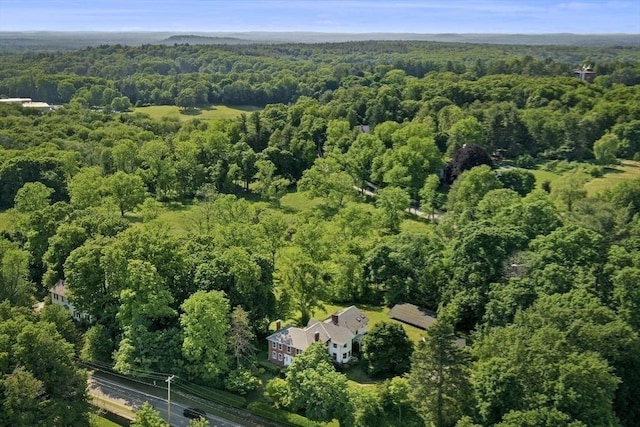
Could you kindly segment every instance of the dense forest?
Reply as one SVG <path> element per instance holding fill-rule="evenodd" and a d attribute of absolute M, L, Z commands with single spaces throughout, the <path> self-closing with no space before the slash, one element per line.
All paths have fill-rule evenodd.
<path fill-rule="evenodd" d="M 359 426 L 634 426 L 640 423 L 640 178 L 622 180 L 600 191 L 587 193 L 585 183 L 615 174 L 617 164 L 640 169 L 640 48 L 628 47 L 521 46 L 388 41 L 314 44 L 98 46 L 69 52 L 0 54 L 0 94 L 60 105 L 46 113 L 12 104 L 0 104 L 0 378 L 0 426 L 89 424 L 85 373 L 77 360 L 99 364 L 131 377 L 143 378 L 169 372 L 194 383 L 249 396 L 255 404 L 305 415 L 309 420 Z M 357 368 L 367 372 L 375 386 L 362 386 L 334 368 L 325 349 L 313 344 L 284 372 L 271 374 L 259 356 L 271 323 L 278 318 L 303 325 L 326 305 L 358 305 L 380 309 L 406 301 L 437 312 L 439 321 L 413 342 L 396 323 L 378 323 L 366 338 Z M 185 113 L 216 104 L 261 107 L 232 119 L 214 121 L 159 119 L 131 109 L 151 105 L 176 105 Z M 55 306 L 31 310 L 62 279 L 75 306 L 92 317 L 93 323 L 75 325 Z M 573 73 L 590 64 L 597 77 L 584 82 Z M 555 181 L 540 179 L 540 171 L 560 175 Z M 398 354 L 388 355 L 381 344 L 392 343 Z M 463 335 L 466 347 L 453 342 Z"/>

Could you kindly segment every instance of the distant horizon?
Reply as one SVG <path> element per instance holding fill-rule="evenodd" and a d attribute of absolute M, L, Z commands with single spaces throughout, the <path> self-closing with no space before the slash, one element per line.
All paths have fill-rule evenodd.
<path fill-rule="evenodd" d="M 306 31 L 302 30 L 298 31 L 271 31 L 257 30 L 235 31 L 194 31 L 190 32 L 184 31 L 152 30 L 6 30 L 0 29 L 0 33 L 94 33 L 98 34 L 103 33 L 111 33 L 116 34 L 127 33 L 156 34 L 169 34 L 189 36 L 196 36 L 204 34 L 239 34 L 256 33 L 279 34 L 301 34 L 352 35 L 380 34 L 401 35 L 496 35 L 502 36 L 511 35 L 533 36 L 538 35 L 567 35 L 584 36 L 627 35 L 631 36 L 636 35 L 640 36 L 640 32 L 595 32 L 587 33 L 565 32 L 527 32 L 511 33 L 489 32 L 439 32 L 435 33 L 431 32 L 403 32 L 381 31 L 354 32 L 344 31 Z"/>
<path fill-rule="evenodd" d="M 636 0 L 428 0 L 401 0 L 393 1 L 369 0 L 154 0 L 1 0 L 0 5 L 0 32 L 142 32 L 189 33 L 303 32 L 333 34 L 518 34 L 526 35 L 557 34 L 591 35 L 596 34 L 640 34 L 640 1 Z"/>

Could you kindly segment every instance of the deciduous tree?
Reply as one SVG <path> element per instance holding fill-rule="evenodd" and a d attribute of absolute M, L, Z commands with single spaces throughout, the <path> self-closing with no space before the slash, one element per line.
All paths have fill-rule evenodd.
<path fill-rule="evenodd" d="M 364 337 L 362 343 L 362 357 L 367 366 L 367 372 L 371 375 L 377 377 L 385 377 L 398 376 L 405 373 L 409 370 L 410 366 L 411 355 L 413 351 L 413 346 L 401 324 L 385 322 L 381 322 L 376 324 Z"/>
<path fill-rule="evenodd" d="M 229 326 L 228 320 L 229 312 L 229 303 L 223 292 L 215 291 L 198 291 L 189 297 L 181 306 L 184 312 L 180 317 L 180 322 L 184 336 L 182 347 L 182 355 L 188 363 L 185 368 L 191 380 L 207 381 L 216 379 L 228 370 L 228 355 L 227 357 Z"/>

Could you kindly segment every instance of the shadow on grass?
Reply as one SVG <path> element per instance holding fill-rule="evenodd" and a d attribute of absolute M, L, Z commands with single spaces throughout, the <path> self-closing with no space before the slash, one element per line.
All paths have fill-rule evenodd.
<path fill-rule="evenodd" d="M 356 305 L 359 309 L 372 312 L 381 312 L 383 311 L 385 307 L 383 306 L 362 304 L 360 303 Z"/>
<path fill-rule="evenodd" d="M 347 377 L 350 380 L 363 385 L 369 385 L 378 383 L 381 380 L 376 380 L 370 377 L 366 372 L 363 366 L 364 362 L 360 359 L 357 364 L 357 365 L 346 368 L 343 372 Z"/>
<path fill-rule="evenodd" d="M 619 167 L 612 166 L 610 167 L 606 167 L 603 169 L 604 175 L 609 174 L 621 174 L 625 172 L 625 171 L 618 168 Z"/>
<path fill-rule="evenodd" d="M 170 211 L 185 211 L 190 209 L 193 204 L 193 201 L 182 201 L 184 202 L 176 201 L 171 201 L 169 202 L 165 202 L 164 205 L 165 208 Z"/>
<path fill-rule="evenodd" d="M 179 110 L 179 112 L 181 115 L 192 116 L 197 116 L 202 114 L 202 113 L 201 109 L 195 108 L 197 109 L 193 109 L 189 108 L 190 109 L 183 109 Z"/>

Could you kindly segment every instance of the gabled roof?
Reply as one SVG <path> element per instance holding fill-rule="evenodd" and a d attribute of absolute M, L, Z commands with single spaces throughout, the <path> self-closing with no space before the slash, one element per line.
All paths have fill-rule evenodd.
<path fill-rule="evenodd" d="M 267 340 L 293 347 L 300 350 L 304 350 L 315 341 L 316 332 L 320 335 L 318 341 L 325 343 L 331 341 L 334 343 L 343 345 L 351 341 L 356 336 L 356 332 L 368 324 L 368 317 L 354 305 L 334 314 L 321 322 L 312 318 L 305 328 L 289 326 L 279 330 L 267 337 Z"/>
<path fill-rule="evenodd" d="M 353 333 L 354 335 L 365 326 L 367 326 L 369 321 L 368 317 L 360 310 L 356 306 L 352 305 L 332 315 L 331 318 L 336 325 L 347 329 Z"/>
<path fill-rule="evenodd" d="M 66 297 L 66 288 L 64 282 L 65 281 L 59 280 L 50 290 L 50 292 L 61 296 Z"/>
<path fill-rule="evenodd" d="M 396 304 L 389 312 L 389 317 L 425 330 L 435 323 L 436 319 L 436 313 L 409 303 L 405 303 L 403 304 Z"/>

